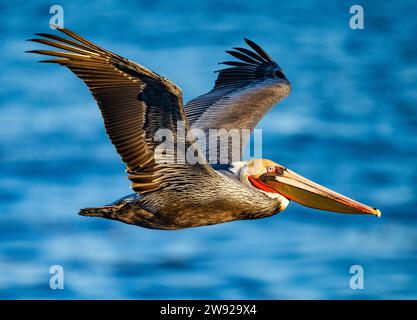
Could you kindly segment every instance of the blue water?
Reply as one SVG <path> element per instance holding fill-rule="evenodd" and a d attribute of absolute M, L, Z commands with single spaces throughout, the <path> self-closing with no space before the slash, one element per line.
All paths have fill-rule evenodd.
<path fill-rule="evenodd" d="M 106 204 L 130 192 L 123 166 L 105 134 L 97 107 L 84 85 L 69 72 L 57 66 L 36 63 L 37 57 L 22 53 L 40 46 L 26 41 L 35 32 L 49 32 L 49 6 L 53 3 L 46 1 L 0 1 L 0 79 L 0 298 L 93 298 L 158 298 L 344 299 L 417 298 L 417 70 L 417 7 L 414 1 L 360 1 L 365 11 L 365 30 L 349 29 L 349 9 L 352 1 L 238 1 L 222 0 L 185 2 L 166 0 L 119 4 L 115 1 L 93 2 L 59 0 L 65 11 L 65 25 L 103 46 L 140 63 L 173 80 L 181 87 L 187 100 L 209 90 L 215 78 L 216 63 L 227 58 L 223 50 L 242 45 L 242 38 L 247 37 L 261 44 L 282 67 L 293 86 L 292 94 L 270 113 L 257 127 L 263 129 L 263 156 L 274 160 L 311 179 L 363 202 L 382 209 L 383 217 L 341 215 L 312 210 L 293 203 L 280 215 L 257 221 L 243 221 L 208 227 L 171 232 L 148 230 L 112 221 L 77 216 L 78 208 Z M 51 290 L 49 269 L 53 264 L 64 267 L 64 290 Z M 364 267 L 364 290 L 351 290 L 349 269 L 353 264 Z"/>

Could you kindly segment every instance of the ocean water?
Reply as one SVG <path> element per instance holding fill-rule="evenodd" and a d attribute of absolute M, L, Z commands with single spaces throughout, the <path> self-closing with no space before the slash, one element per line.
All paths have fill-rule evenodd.
<path fill-rule="evenodd" d="M 263 129 L 263 157 L 272 159 L 317 182 L 382 210 L 382 217 L 344 215 L 312 210 L 293 203 L 282 213 L 271 218 L 169 232 L 144 229 L 112 221 L 77 216 L 79 208 L 106 204 L 130 192 L 123 166 L 104 132 L 102 121 L 94 101 L 81 81 L 60 66 L 35 63 L 39 58 L 23 52 L 41 46 L 25 41 L 36 32 L 53 32 L 48 26 L 50 1 L 0 1 L 0 70 L 0 299 L 121 299 L 204 298 L 217 299 L 417 299 L 417 7 L 414 1 L 360 1 L 365 13 L 365 27 L 362 31 L 349 29 L 349 1 L 219 1 L 144 1 L 120 3 L 114 0 L 93 2 L 59 0 L 64 9 L 65 26 L 110 50 L 136 61 L 171 79 L 181 87 L 186 101 L 212 88 L 218 62 L 229 58 L 223 51 L 242 44 L 244 36 L 258 42 L 281 65 L 292 84 L 292 93 L 266 116 L 257 127 Z M 364 271 L 364 290 L 352 290 L 349 285 L 352 265 L 361 265 Z M 64 270 L 64 290 L 50 289 L 50 268 L 59 264 Z"/>

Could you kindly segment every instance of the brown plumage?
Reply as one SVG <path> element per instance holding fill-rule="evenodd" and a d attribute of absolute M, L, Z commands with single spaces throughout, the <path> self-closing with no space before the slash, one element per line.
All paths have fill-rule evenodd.
<path fill-rule="evenodd" d="M 214 88 L 209 92 L 189 102 L 184 109 L 181 90 L 169 80 L 140 65 L 102 48 L 66 29 L 58 28 L 67 38 L 49 34 L 36 34 L 41 37 L 32 41 L 53 47 L 60 50 L 33 50 L 28 52 L 55 57 L 41 62 L 56 63 L 68 68 L 86 84 L 97 102 L 103 118 L 106 132 L 126 166 L 135 193 L 107 206 L 82 209 L 80 215 L 102 217 L 149 228 L 166 229 L 175 229 L 206 225 L 242 219 L 251 219 L 270 216 L 285 209 L 289 200 L 277 192 L 264 191 L 260 181 L 251 180 L 266 173 L 266 163 L 251 176 L 247 173 L 255 167 L 252 162 L 232 162 L 229 157 L 227 170 L 216 170 L 210 165 L 194 140 L 184 138 L 191 128 L 200 129 L 207 133 L 209 129 L 253 129 L 261 118 L 280 100 L 288 95 L 290 86 L 281 69 L 264 50 L 250 40 L 245 41 L 254 51 L 239 47 L 227 52 L 241 61 L 224 62 L 229 68 L 220 70 Z M 170 144 L 162 155 L 156 151 L 161 142 L 154 139 L 159 129 L 168 129 L 174 134 L 166 138 Z M 186 161 L 177 161 L 183 157 L 180 145 L 186 150 L 193 147 L 198 160 L 196 164 L 191 164 Z M 177 135 L 178 123 L 183 123 L 184 135 Z M 239 155 L 244 147 L 244 143 L 238 147 Z M 197 141 L 202 146 L 205 141 Z"/>

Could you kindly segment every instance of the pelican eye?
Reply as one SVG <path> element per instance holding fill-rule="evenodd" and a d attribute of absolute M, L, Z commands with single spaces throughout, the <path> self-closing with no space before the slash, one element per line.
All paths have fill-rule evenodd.
<path fill-rule="evenodd" d="M 268 173 L 275 173 L 276 171 L 276 167 L 271 165 L 269 165 L 268 167 L 267 165 L 267 169 L 266 167 Z"/>

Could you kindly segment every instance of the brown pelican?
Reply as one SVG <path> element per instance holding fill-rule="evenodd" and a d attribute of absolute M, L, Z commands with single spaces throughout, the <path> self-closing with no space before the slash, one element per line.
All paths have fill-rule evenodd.
<path fill-rule="evenodd" d="M 253 129 L 261 118 L 276 104 L 290 93 L 290 84 L 279 65 L 260 47 L 252 41 L 244 39 L 250 48 L 236 48 L 228 53 L 239 60 L 224 62 L 228 67 L 218 71 L 218 77 L 212 90 L 183 105 L 181 90 L 171 81 L 140 65 L 102 48 L 67 29 L 59 28 L 68 37 L 62 37 L 51 34 L 36 34 L 42 38 L 30 40 L 60 49 L 59 51 L 47 50 L 34 50 L 30 52 L 54 57 L 41 62 L 56 63 L 66 67 L 85 82 L 97 102 L 103 118 L 106 132 L 126 166 L 135 193 L 106 206 L 82 209 L 78 212 L 83 216 L 102 217 L 148 228 L 161 229 L 177 229 L 217 224 L 237 220 L 262 218 L 274 215 L 284 210 L 291 200 L 312 208 L 343 213 L 381 215 L 379 210 L 355 201 L 317 184 L 272 161 L 263 159 L 244 161 L 227 161 L 221 165 L 211 165 L 197 147 L 198 162 L 194 164 L 188 162 L 172 161 L 161 162 L 156 159 L 155 152 L 160 142 L 155 141 L 154 137 L 159 128 L 166 128 L 177 134 L 179 121 L 183 122 L 186 133 L 195 128 L 207 133 L 211 129 L 237 129 L 241 133 L 243 129 Z M 195 146 L 195 140 L 190 139 L 184 140 L 173 134 L 171 149 L 164 151 L 174 157 L 179 156 L 179 144 L 183 143 L 186 148 Z M 229 153 L 237 147 L 231 146 Z M 245 147 L 243 142 L 238 148 Z"/>

